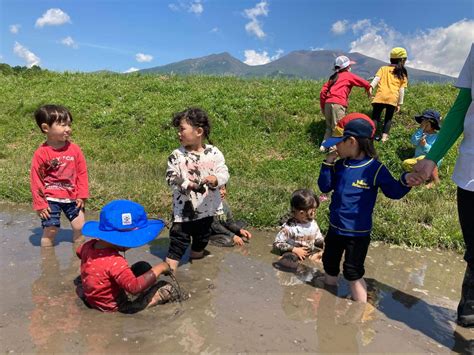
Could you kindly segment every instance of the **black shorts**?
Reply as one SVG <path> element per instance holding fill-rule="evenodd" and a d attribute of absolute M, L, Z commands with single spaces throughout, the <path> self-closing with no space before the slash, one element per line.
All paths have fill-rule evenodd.
<path fill-rule="evenodd" d="M 209 242 L 209 238 L 212 232 L 211 226 L 213 221 L 213 217 L 206 217 L 198 220 L 187 222 L 174 222 L 170 231 L 170 244 L 167 257 L 174 260 L 180 260 L 191 243 L 191 250 L 197 252 L 203 251 Z"/>
<path fill-rule="evenodd" d="M 325 239 L 325 245 L 322 259 L 325 272 L 331 276 L 337 276 L 340 271 L 340 262 L 344 253 L 343 273 L 345 278 L 349 281 L 354 281 L 362 278 L 365 273 L 364 264 L 370 242 L 370 236 L 344 236 L 336 234 L 334 230 L 330 228 Z"/>

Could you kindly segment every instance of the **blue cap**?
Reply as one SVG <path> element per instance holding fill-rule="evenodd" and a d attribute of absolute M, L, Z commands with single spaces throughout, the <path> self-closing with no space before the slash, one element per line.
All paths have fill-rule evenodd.
<path fill-rule="evenodd" d="M 103 207 L 100 213 L 100 221 L 89 221 L 85 223 L 82 229 L 82 235 L 89 237 L 94 237 L 119 246 L 131 248 L 141 246 L 151 241 L 157 237 L 166 224 L 161 220 L 149 220 L 143 206 L 132 201 L 126 200 L 114 200 Z"/>
<path fill-rule="evenodd" d="M 334 146 L 348 137 L 373 138 L 375 133 L 375 125 L 371 119 L 367 115 L 360 113 L 350 113 L 340 120 L 337 125 L 333 132 L 333 136 L 323 141 L 321 145 L 326 148 Z"/>
<path fill-rule="evenodd" d="M 420 123 L 424 120 L 428 120 L 433 124 L 433 128 L 437 130 L 441 129 L 440 128 L 440 124 L 441 116 L 439 112 L 434 110 L 428 109 L 424 111 L 423 111 L 422 115 L 415 116 L 415 118 L 416 122 Z"/>

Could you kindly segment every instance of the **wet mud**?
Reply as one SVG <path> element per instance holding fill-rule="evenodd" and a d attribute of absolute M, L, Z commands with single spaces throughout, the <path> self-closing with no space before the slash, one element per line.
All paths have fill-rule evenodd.
<path fill-rule="evenodd" d="M 456 326 L 455 317 L 465 265 L 460 254 L 437 250 L 416 250 L 374 243 L 370 247 L 366 267 L 370 304 L 363 305 L 352 302 L 347 298 L 349 292 L 347 284 L 341 277 L 338 289 L 325 289 L 319 278 L 322 268 L 321 264 L 307 264 L 294 274 L 278 271 L 271 265 L 278 257 L 270 253 L 274 232 L 255 232 L 251 243 L 243 247 L 228 248 L 208 247 L 210 255 L 191 264 L 186 258 L 178 270 L 177 277 L 181 287 L 192 295 L 186 302 L 163 305 L 132 315 L 102 313 L 85 307 L 76 295 L 73 280 L 79 273 L 79 261 L 73 252 L 72 233 L 66 219 L 54 248 L 44 250 L 39 246 L 41 230 L 37 217 L 26 206 L 0 204 L 0 276 L 1 290 L 0 351 L 4 353 L 124 353 L 178 352 L 197 353 L 247 352 L 408 353 L 467 353 L 474 350 L 474 330 Z M 165 230 L 160 237 L 149 245 L 125 252 L 130 264 L 139 260 L 157 263 L 166 256 L 169 235 Z M 89 212 L 87 218 L 97 217 Z"/>

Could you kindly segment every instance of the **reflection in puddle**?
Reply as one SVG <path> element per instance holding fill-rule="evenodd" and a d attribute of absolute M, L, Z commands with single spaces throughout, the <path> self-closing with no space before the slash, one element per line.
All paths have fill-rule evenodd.
<path fill-rule="evenodd" d="M 2 247 L 0 251 L 1 284 L 10 286 L 2 288 L 0 344 L 3 352 L 83 352 L 87 353 L 146 352 L 334 352 L 368 353 L 373 352 L 468 352 L 468 347 L 473 346 L 474 330 L 457 327 L 454 322 L 464 265 L 461 256 L 445 251 L 413 250 L 374 243 L 369 250 L 366 265 L 370 304 L 362 305 L 345 298 L 350 293 L 347 284 L 341 277 L 338 289 L 325 288 L 320 279 L 321 266 L 302 268 L 296 275 L 282 272 L 271 267 L 277 256 L 270 253 L 274 233 L 256 232 L 249 246 L 238 248 L 210 248 L 211 256 L 191 263 L 185 258 L 177 275 L 180 284 L 192 297 L 186 302 L 161 306 L 132 315 L 106 314 L 86 308 L 76 296 L 73 281 L 79 272 L 79 261 L 73 253 L 70 230 L 61 231 L 58 245 L 51 249 L 41 249 L 35 244 L 41 233 L 32 213 L 17 206 L 0 206 L 0 227 Z M 164 237 L 140 249 L 127 251 L 126 256 L 130 264 L 141 259 L 154 264 L 166 255 L 168 239 Z"/>

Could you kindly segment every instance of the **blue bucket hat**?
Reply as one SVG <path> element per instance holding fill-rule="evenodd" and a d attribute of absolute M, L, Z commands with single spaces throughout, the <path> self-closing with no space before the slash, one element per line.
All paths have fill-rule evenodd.
<path fill-rule="evenodd" d="M 161 220 L 148 220 L 144 207 L 137 203 L 127 200 L 114 200 L 103 207 L 100 213 L 100 221 L 89 221 L 85 223 L 82 229 L 82 235 L 89 237 L 94 237 L 119 246 L 131 248 L 142 246 L 156 238 L 165 226 L 165 223 Z"/>
<path fill-rule="evenodd" d="M 416 122 L 420 123 L 420 125 L 423 120 L 429 120 L 433 125 L 434 129 L 439 130 L 440 130 L 440 126 L 441 116 L 439 112 L 434 110 L 428 109 L 424 111 L 423 111 L 422 115 L 415 116 L 415 118 Z"/>
<path fill-rule="evenodd" d="M 334 146 L 348 137 L 373 138 L 375 133 L 375 124 L 367 115 L 360 113 L 355 112 L 347 115 L 340 120 L 337 125 L 333 131 L 333 136 L 323 141 L 321 145 L 326 148 Z"/>

